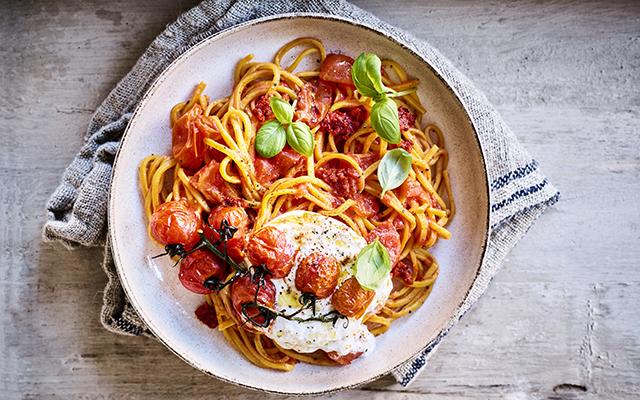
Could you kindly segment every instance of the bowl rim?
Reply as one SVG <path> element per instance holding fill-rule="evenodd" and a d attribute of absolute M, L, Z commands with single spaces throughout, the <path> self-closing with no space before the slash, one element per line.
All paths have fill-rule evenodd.
<path fill-rule="evenodd" d="M 333 393 L 358 387 L 383 377 L 430 348 L 436 347 L 450 329 L 469 309 L 460 312 L 471 291 L 475 287 L 487 254 L 487 248 L 490 231 L 490 188 L 485 157 L 482 144 L 479 138 L 477 127 L 470 115 L 467 107 L 456 90 L 436 67 L 418 53 L 408 44 L 394 35 L 382 31 L 368 24 L 347 17 L 311 12 L 291 12 L 256 18 L 222 30 L 198 42 L 176 58 L 155 78 L 138 102 L 124 131 L 112 167 L 107 214 L 109 230 L 108 239 L 111 244 L 112 254 L 117 273 L 126 296 L 142 320 L 158 341 L 186 363 L 201 372 L 224 382 L 229 383 L 248 389 L 263 392 L 284 395 L 307 396 Z M 205 369 L 172 348 L 155 329 L 132 295 L 133 289 L 128 282 L 119 253 L 115 251 L 118 247 L 115 232 L 111 227 L 115 226 L 114 194 L 113 185 L 117 177 L 117 163 L 130 131 L 138 118 L 140 112 L 156 89 L 166 78 L 169 72 L 204 46 L 230 34 L 259 25 L 271 22 L 291 19 L 312 19 L 327 20 L 354 26 L 382 36 L 399 46 L 425 65 L 444 85 L 452 94 L 462 109 L 473 131 L 482 164 L 483 180 L 487 202 L 481 252 L 475 275 L 461 302 L 457 306 L 447 322 L 441 328 L 432 340 L 428 341 L 409 357 L 396 365 L 390 366 L 383 372 L 356 383 L 328 388 L 324 390 L 305 392 L 292 392 L 267 389 L 223 377 Z"/>

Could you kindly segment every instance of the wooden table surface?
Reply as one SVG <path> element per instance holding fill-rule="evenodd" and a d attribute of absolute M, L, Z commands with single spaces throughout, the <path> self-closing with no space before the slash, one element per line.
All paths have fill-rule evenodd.
<path fill-rule="evenodd" d="M 356 4 L 434 44 L 484 91 L 563 194 L 561 202 L 540 219 L 509 257 L 485 296 L 448 336 L 426 370 L 408 389 L 402 389 L 387 377 L 360 389 L 338 394 L 335 398 L 530 399 L 632 398 L 640 394 L 640 2 L 490 2 L 408 1 L 360 0 Z M 190 368 L 153 339 L 116 336 L 102 329 L 98 318 L 105 278 L 99 267 L 101 257 L 99 249 L 66 250 L 59 245 L 43 244 L 40 237 L 47 199 L 79 147 L 92 112 L 166 24 L 194 4 L 190 1 L 54 1 L 6 1 L 1 12 L 0 151 L 0 237 L 2 266 L 0 270 L 0 398 L 129 399 L 144 398 L 165 399 L 233 397 L 265 400 L 268 396 L 216 381 Z"/>

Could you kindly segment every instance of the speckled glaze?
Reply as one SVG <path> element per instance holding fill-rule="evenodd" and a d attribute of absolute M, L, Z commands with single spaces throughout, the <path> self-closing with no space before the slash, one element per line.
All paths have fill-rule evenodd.
<path fill-rule="evenodd" d="M 151 87 L 137 108 L 123 139 L 114 169 L 109 212 L 110 234 L 115 260 L 123 286 L 133 305 L 154 334 L 172 351 L 194 367 L 217 378 L 246 387 L 275 393 L 298 394 L 318 394 L 354 387 L 382 376 L 432 344 L 450 324 L 476 277 L 484 256 L 489 229 L 488 186 L 483 157 L 473 125 L 454 92 L 433 68 L 403 45 L 369 27 L 341 18 L 306 14 L 280 16 L 256 20 L 225 31 L 200 43 L 172 63 Z M 215 98 L 227 95 L 232 88 L 232 74 L 236 61 L 252 52 L 258 60 L 271 60 L 276 50 L 288 41 L 301 36 L 315 36 L 325 43 L 327 50 L 356 55 L 363 51 L 375 52 L 383 58 L 392 58 L 407 68 L 409 75 L 420 79 L 419 94 L 427 110 L 426 120 L 437 124 L 444 132 L 450 157 L 450 173 L 458 212 L 450 227 L 453 237 L 448 241 L 441 240 L 434 249 L 441 271 L 432 294 L 417 312 L 396 321 L 388 332 L 377 338 L 374 352 L 345 367 L 323 367 L 300 364 L 290 374 L 255 367 L 227 344 L 221 334 L 208 328 L 195 318 L 194 311 L 202 298 L 183 289 L 167 258 L 149 264 L 146 256 L 159 253 L 160 248 L 149 239 L 137 179 L 137 169 L 141 160 L 151 153 L 170 154 L 169 110 L 174 104 L 187 98 L 200 80 L 208 83 L 206 93 Z"/>

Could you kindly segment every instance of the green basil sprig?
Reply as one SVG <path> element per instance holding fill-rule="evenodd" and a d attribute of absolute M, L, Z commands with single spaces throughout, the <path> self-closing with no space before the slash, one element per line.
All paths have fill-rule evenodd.
<path fill-rule="evenodd" d="M 293 122 L 294 111 L 293 106 L 286 101 L 276 96 L 272 96 L 269 101 L 271 109 L 277 119 L 269 121 L 262 125 L 255 138 L 255 147 L 258 154 L 263 157 L 270 158 L 281 152 L 287 142 L 295 151 L 307 157 L 312 154 L 314 146 L 314 139 L 309 127 L 304 123 L 299 121 Z"/>
<path fill-rule="evenodd" d="M 381 74 L 381 60 L 377 55 L 370 53 L 361 53 L 355 61 L 352 67 L 352 79 L 356 88 L 362 95 L 372 98 L 375 102 L 371 110 L 371 119 L 372 127 L 382 139 L 392 144 L 400 143 L 401 137 L 397 104 L 390 98 L 402 96 L 415 91 L 415 89 L 399 92 L 393 90 L 384 86 Z"/>
<path fill-rule="evenodd" d="M 401 148 L 397 148 L 387 152 L 378 166 L 377 171 L 378 180 L 382 188 L 381 198 L 389 190 L 399 187 L 407 178 L 412 164 L 412 156 L 405 150 Z"/>
<path fill-rule="evenodd" d="M 375 241 L 362 248 L 356 259 L 355 266 L 355 276 L 360 285 L 367 290 L 377 290 L 391 271 L 391 264 L 390 257 L 386 248 L 376 239 Z"/>

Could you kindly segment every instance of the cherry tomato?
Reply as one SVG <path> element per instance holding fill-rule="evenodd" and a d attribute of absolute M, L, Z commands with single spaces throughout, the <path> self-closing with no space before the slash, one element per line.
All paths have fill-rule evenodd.
<path fill-rule="evenodd" d="M 430 203 L 431 207 L 440 208 L 440 207 L 436 199 L 428 193 L 416 179 L 411 177 L 407 177 L 400 187 L 394 190 L 400 200 L 407 206 L 409 206 L 409 201 L 414 200 L 423 203 L 425 202 Z"/>
<path fill-rule="evenodd" d="M 180 244 L 184 246 L 185 250 L 190 250 L 200 239 L 198 232 L 202 225 L 202 220 L 200 215 L 196 209 L 188 203 L 187 199 L 165 202 L 153 213 L 150 219 L 150 227 L 151 233 L 155 240 L 164 245 L 175 244 Z"/>
<path fill-rule="evenodd" d="M 185 288 L 195 293 L 202 294 L 207 294 L 213 292 L 213 290 L 208 289 L 203 285 L 208 278 L 213 277 L 221 281 L 225 280 L 227 273 L 227 269 L 223 263 L 214 254 L 207 250 L 200 249 L 189 254 L 181 260 L 180 265 L 179 277 L 180 281 Z"/>
<path fill-rule="evenodd" d="M 396 263 L 400 254 L 400 248 L 401 242 L 400 237 L 394 225 L 393 221 L 386 221 L 367 234 L 366 239 L 367 243 L 372 243 L 377 238 L 383 246 L 387 249 L 392 265 Z"/>
<path fill-rule="evenodd" d="M 353 58 L 340 54 L 328 54 L 320 67 L 320 79 L 331 82 L 353 86 L 351 71 L 352 65 L 354 62 Z"/>
<path fill-rule="evenodd" d="M 296 252 L 295 248 L 286 237 L 286 235 L 277 228 L 268 226 L 259 230 L 253 234 L 249 241 L 247 248 L 247 255 L 250 261 L 254 265 L 259 265 L 263 264 L 271 274 L 273 278 L 282 278 L 288 275 L 293 265 L 294 256 Z"/>
<path fill-rule="evenodd" d="M 311 253 L 302 260 L 298 267 L 296 272 L 295 283 L 297 289 L 304 293 L 313 293 L 318 299 L 329 297 L 333 292 L 337 285 L 340 273 L 340 268 L 335 258 L 319 253 Z"/>
<path fill-rule="evenodd" d="M 229 257 L 238 263 L 244 259 L 244 252 L 246 244 L 246 238 L 249 222 L 248 216 L 243 208 L 234 206 L 228 207 L 219 207 L 212 210 L 208 218 L 208 224 L 204 228 L 204 235 L 212 242 L 219 242 L 220 236 L 216 229 L 220 229 L 223 220 L 226 220 L 229 226 L 237 228 L 232 238 L 226 242 L 226 250 Z M 221 244 L 217 247 L 224 252 L 224 245 Z"/>
<path fill-rule="evenodd" d="M 349 353 L 340 357 L 337 352 L 333 351 L 332 352 L 328 352 L 326 353 L 329 358 L 337 363 L 341 365 L 348 365 L 354 360 L 359 357 L 363 354 L 363 352 L 359 352 Z"/>
<path fill-rule="evenodd" d="M 348 278 L 332 296 L 331 302 L 334 308 L 340 313 L 348 317 L 360 316 L 364 311 L 375 295 L 375 292 L 367 290 L 361 287 L 356 278 L 352 276 L 353 277 Z"/>
<path fill-rule="evenodd" d="M 414 282 L 416 278 L 417 272 L 410 261 L 406 259 L 403 259 L 395 265 L 392 271 L 392 276 L 402 281 L 406 286 L 410 286 Z"/>
<path fill-rule="evenodd" d="M 258 282 L 254 282 L 251 276 L 247 274 L 236 279 L 231 286 L 231 299 L 234 310 L 241 319 L 244 317 L 242 313 L 243 304 L 255 302 L 256 298 L 256 290 L 257 292 L 257 303 L 268 308 L 273 308 L 275 303 L 276 291 L 275 286 L 269 277 L 264 277 L 264 284 L 258 288 Z M 265 322 L 263 316 L 259 315 L 259 311 L 254 307 L 246 306 L 245 313 L 259 325 Z"/>
<path fill-rule="evenodd" d="M 180 117 L 174 124 L 172 129 L 173 133 L 172 138 L 172 152 L 174 157 L 180 165 L 187 169 L 196 170 L 204 164 L 205 146 L 204 142 L 205 132 L 197 122 L 202 119 L 202 108 L 196 104 L 190 111 Z"/>

